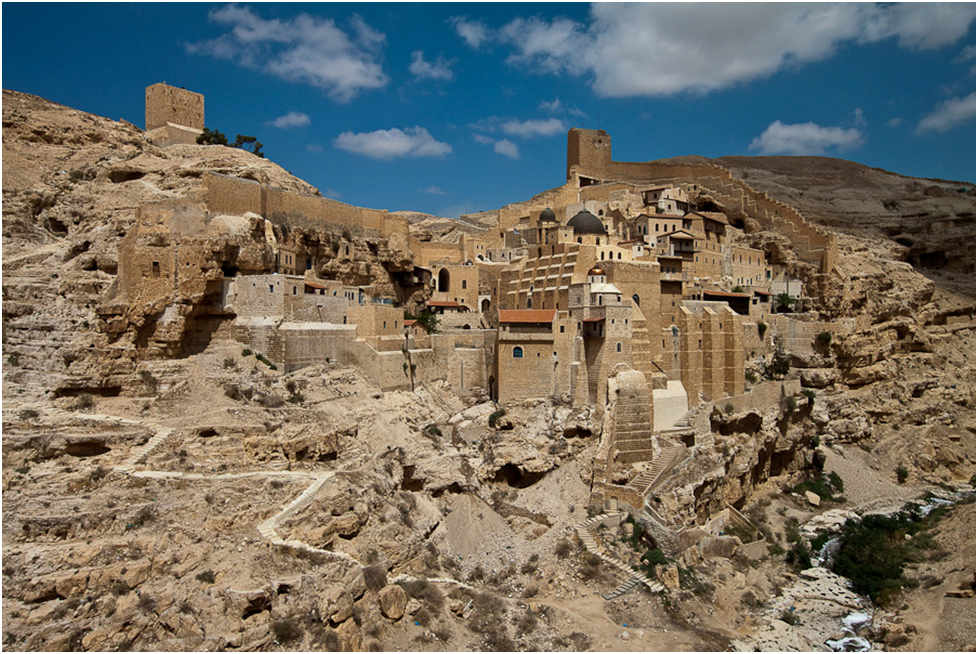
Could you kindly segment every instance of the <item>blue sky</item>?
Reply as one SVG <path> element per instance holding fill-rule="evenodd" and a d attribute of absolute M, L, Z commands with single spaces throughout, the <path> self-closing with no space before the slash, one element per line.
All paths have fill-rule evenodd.
<path fill-rule="evenodd" d="M 496 208 L 564 183 L 567 128 L 585 126 L 610 132 L 615 160 L 644 160 L 683 155 L 813 154 L 844 158 L 911 176 L 975 182 L 975 4 L 473 4 L 4 4 L 2 87 L 31 93 L 89 112 L 144 125 L 144 87 L 160 80 L 205 94 L 207 127 L 259 137 L 267 156 L 330 196 L 355 205 L 449 215 Z"/>

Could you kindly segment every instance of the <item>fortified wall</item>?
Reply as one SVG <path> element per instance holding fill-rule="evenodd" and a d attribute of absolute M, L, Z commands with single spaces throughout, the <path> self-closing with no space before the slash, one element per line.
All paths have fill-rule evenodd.
<path fill-rule="evenodd" d="M 575 129 L 568 132 L 567 165 L 567 179 L 570 186 L 580 189 L 607 182 L 628 181 L 639 183 L 672 183 L 684 188 L 690 197 L 701 192 L 705 192 L 732 209 L 741 211 L 765 227 L 789 236 L 800 259 L 818 266 L 821 273 L 829 273 L 834 267 L 837 255 L 836 237 L 822 232 L 807 222 L 795 208 L 754 189 L 742 180 L 734 178 L 730 170 L 716 164 L 673 164 L 657 162 L 621 162 L 612 160 L 611 137 L 603 130 Z"/>

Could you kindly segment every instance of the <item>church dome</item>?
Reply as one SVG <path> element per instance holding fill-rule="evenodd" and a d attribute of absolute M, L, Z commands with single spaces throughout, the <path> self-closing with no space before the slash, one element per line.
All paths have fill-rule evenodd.
<path fill-rule="evenodd" d="M 585 209 L 579 212 L 567 222 L 567 226 L 571 226 L 576 234 L 593 234 L 606 235 L 607 233 L 602 221 L 596 216 Z"/>
<path fill-rule="evenodd" d="M 594 266 L 593 268 L 588 271 L 588 276 L 604 276 L 605 272 L 602 268 L 598 266 Z"/>
<path fill-rule="evenodd" d="M 539 217 L 540 221 L 552 222 L 556 222 L 556 218 L 555 214 L 551 208 L 547 207 L 541 212 Z"/>

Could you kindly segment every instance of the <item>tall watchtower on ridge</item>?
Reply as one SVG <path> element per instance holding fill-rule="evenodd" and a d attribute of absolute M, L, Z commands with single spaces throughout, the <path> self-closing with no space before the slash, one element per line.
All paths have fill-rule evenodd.
<path fill-rule="evenodd" d="M 158 83 L 147 87 L 145 91 L 145 126 L 147 139 L 156 144 L 162 146 L 177 144 L 195 144 L 204 127 L 204 95 L 196 93 L 162 83 Z"/>
<path fill-rule="evenodd" d="M 573 181 L 576 177 L 582 177 L 590 179 L 599 179 L 606 177 L 612 163 L 611 138 L 606 131 L 577 128 L 573 128 L 568 131 L 567 162 L 567 181 Z M 578 186 L 584 186 L 588 183 L 579 183 Z"/>

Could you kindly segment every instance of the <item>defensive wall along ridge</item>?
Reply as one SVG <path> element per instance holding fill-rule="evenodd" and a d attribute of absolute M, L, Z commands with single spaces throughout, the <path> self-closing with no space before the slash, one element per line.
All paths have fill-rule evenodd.
<path fill-rule="evenodd" d="M 818 265 L 822 273 L 830 273 L 835 264 L 837 252 L 836 236 L 825 233 L 811 225 L 797 209 L 756 190 L 744 181 L 734 177 L 731 170 L 718 164 L 681 164 L 658 162 L 622 162 L 613 160 L 611 154 L 611 137 L 603 130 L 571 129 L 568 134 L 567 165 L 567 180 L 570 185 L 577 188 L 585 188 L 590 184 L 623 181 L 639 183 L 657 183 L 672 182 L 684 187 L 690 196 L 695 195 L 690 191 L 701 191 L 712 195 L 732 209 L 739 210 L 765 227 L 785 234 L 790 237 L 800 258 Z"/>

